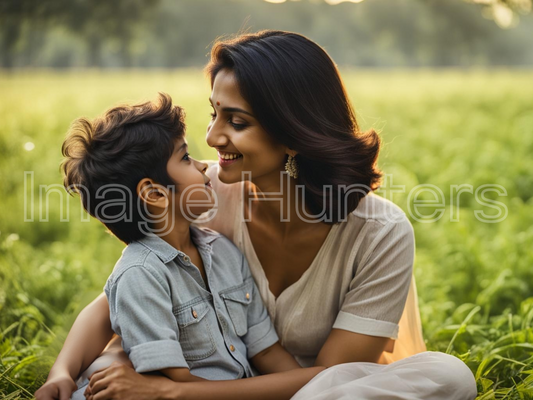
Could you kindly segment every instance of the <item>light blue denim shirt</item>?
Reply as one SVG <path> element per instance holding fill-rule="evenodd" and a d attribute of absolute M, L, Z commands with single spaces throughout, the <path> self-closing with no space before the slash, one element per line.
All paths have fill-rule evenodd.
<path fill-rule="evenodd" d="M 204 282 L 199 271 L 191 262 L 189 257 L 157 236 L 145 237 L 126 246 L 104 288 L 109 302 L 112 328 L 122 339 L 122 346 L 132 362 L 136 371 L 140 373 L 175 367 L 188 367 L 192 374 L 210 380 L 237 379 L 254 375 L 248 359 L 277 342 L 278 337 L 252 277 L 246 260 L 242 253 L 224 236 L 210 229 L 191 227 L 191 238 L 197 247 L 204 264 L 208 286 Z"/>

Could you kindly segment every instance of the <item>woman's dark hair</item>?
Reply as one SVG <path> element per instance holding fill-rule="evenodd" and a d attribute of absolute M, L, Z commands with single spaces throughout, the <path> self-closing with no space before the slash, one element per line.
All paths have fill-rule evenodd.
<path fill-rule="evenodd" d="M 90 121 L 84 118 L 74 121 L 62 146 L 62 153 L 65 158 L 61 165 L 64 176 L 63 184 L 70 194 L 76 193 L 80 195 L 83 206 L 87 212 L 104 223 L 113 234 L 127 244 L 142 238 L 150 227 L 149 219 L 137 193 L 137 185 L 144 178 L 150 178 L 159 184 L 173 189 L 175 184 L 167 172 L 167 163 L 173 152 L 175 141 L 183 137 L 185 132 L 184 113 L 180 107 L 173 106 L 171 96 L 160 93 L 158 103 L 151 102 L 130 106 L 121 106 L 110 109 L 101 117 Z"/>
<path fill-rule="evenodd" d="M 298 152 L 296 158 L 299 168 L 297 183 L 305 186 L 306 204 L 314 215 L 321 215 L 325 222 L 338 223 L 356 208 L 362 198 L 371 190 L 378 189 L 382 174 L 375 164 L 382 143 L 376 131 L 361 132 L 356 121 L 355 114 L 335 64 L 325 51 L 318 45 L 304 36 L 289 32 L 265 30 L 257 33 L 240 35 L 232 39 L 217 41 L 212 48 L 210 61 L 206 67 L 212 86 L 217 73 L 223 69 L 231 70 L 235 75 L 241 95 L 250 105 L 255 116 L 263 128 L 280 143 Z M 324 188 L 329 185 L 332 189 L 332 197 L 325 196 Z"/>

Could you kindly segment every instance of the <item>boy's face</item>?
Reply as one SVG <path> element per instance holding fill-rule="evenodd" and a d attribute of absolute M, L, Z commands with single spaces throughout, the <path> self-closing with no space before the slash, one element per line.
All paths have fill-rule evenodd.
<path fill-rule="evenodd" d="M 189 156 L 187 142 L 182 138 L 175 142 L 174 150 L 167 164 L 167 172 L 170 177 L 175 183 L 176 187 L 176 191 L 171 201 L 174 212 L 178 213 L 191 221 L 195 219 L 201 214 L 210 210 L 215 205 L 215 194 L 212 188 L 209 177 L 204 173 L 207 169 L 207 164 L 195 160 Z"/>

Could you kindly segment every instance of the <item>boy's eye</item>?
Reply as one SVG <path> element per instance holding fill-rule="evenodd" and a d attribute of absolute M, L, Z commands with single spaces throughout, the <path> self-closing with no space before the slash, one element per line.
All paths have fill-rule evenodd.
<path fill-rule="evenodd" d="M 185 153 L 184 157 L 181 159 L 184 160 L 189 161 L 190 159 L 190 155 L 189 153 Z"/>

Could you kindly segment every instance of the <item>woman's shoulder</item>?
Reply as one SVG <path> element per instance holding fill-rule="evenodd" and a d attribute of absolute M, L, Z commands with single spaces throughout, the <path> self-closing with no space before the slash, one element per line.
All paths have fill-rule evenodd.
<path fill-rule="evenodd" d="M 349 216 L 344 226 L 341 230 L 344 235 L 354 238 L 352 251 L 360 249 L 366 249 L 363 251 L 354 251 L 358 254 L 357 259 L 363 259 L 377 247 L 379 243 L 386 244 L 391 242 L 404 241 L 406 245 L 414 245 L 414 229 L 409 219 L 406 214 L 400 207 L 389 200 L 371 192 L 360 201 L 358 207 Z"/>
<path fill-rule="evenodd" d="M 376 221 L 382 225 L 386 225 L 390 223 L 397 223 L 404 222 L 410 223 L 404 211 L 397 205 L 391 201 L 372 192 L 370 192 L 363 198 L 362 198 L 357 207 L 352 213 L 353 216 L 359 219 Z"/>
<path fill-rule="evenodd" d="M 372 268 L 377 268 L 374 264 L 379 263 L 375 260 L 386 260 L 387 266 L 380 267 L 395 272 L 400 264 L 405 270 L 405 274 L 409 274 L 408 269 L 412 267 L 415 248 L 415 237 L 413 227 L 405 212 L 398 206 L 391 201 L 370 192 L 366 197 L 361 200 L 358 206 L 338 228 L 339 245 L 336 249 L 335 258 L 340 254 L 345 254 L 343 268 L 351 272 L 350 276 L 354 277 L 367 265 L 373 260 Z"/>

